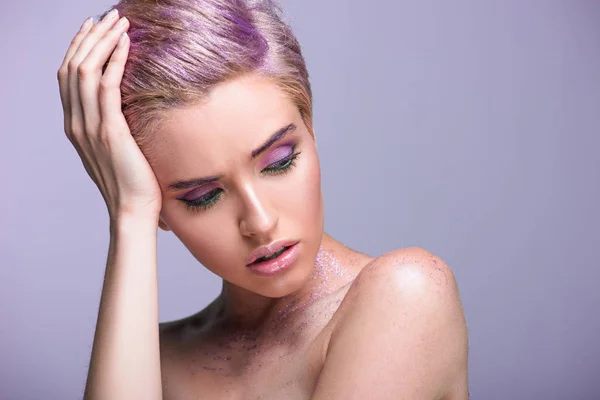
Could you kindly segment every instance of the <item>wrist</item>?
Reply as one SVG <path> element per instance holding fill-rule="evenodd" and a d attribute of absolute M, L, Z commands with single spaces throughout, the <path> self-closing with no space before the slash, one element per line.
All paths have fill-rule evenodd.
<path fill-rule="evenodd" d="M 137 212 L 121 212 L 117 214 L 110 214 L 110 228 L 112 232 L 131 229 L 146 228 L 158 229 L 159 213 L 155 212 L 135 211 Z"/>

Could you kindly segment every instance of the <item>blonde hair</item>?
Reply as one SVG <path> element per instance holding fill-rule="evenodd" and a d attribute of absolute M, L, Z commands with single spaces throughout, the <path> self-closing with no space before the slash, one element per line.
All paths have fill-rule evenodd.
<path fill-rule="evenodd" d="M 247 73 L 254 73 L 271 78 L 289 97 L 298 108 L 305 124 L 313 138 L 312 115 L 312 94 L 307 70 L 300 45 L 283 17 L 281 7 L 272 0 L 122 0 L 114 7 L 129 20 L 130 49 L 121 85 L 122 109 L 136 142 L 143 148 L 158 138 L 153 134 L 159 128 L 164 111 L 176 107 L 181 107 L 200 102 L 207 97 L 213 87 L 225 81 Z M 98 18 L 107 14 L 108 10 Z"/>

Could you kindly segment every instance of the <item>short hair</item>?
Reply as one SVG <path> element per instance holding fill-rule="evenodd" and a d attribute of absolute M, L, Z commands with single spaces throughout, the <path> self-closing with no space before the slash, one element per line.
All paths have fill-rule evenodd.
<path fill-rule="evenodd" d="M 121 85 L 122 109 L 133 136 L 140 147 L 156 139 L 151 137 L 160 125 L 164 111 L 173 108 L 186 106 L 200 102 L 207 97 L 215 86 L 230 79 L 249 73 L 255 73 L 270 78 L 298 108 L 303 121 L 314 139 L 312 123 L 312 95 L 308 73 L 300 45 L 283 15 L 281 7 L 273 0 L 121 0 L 114 8 L 131 22 L 128 31 L 131 43 Z M 102 18 L 111 10 L 107 10 L 98 18 Z"/>

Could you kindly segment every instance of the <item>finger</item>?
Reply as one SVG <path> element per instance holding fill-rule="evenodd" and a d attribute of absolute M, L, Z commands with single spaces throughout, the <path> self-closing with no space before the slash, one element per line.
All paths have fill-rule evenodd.
<path fill-rule="evenodd" d="M 99 40 L 79 66 L 79 71 L 84 74 L 79 81 L 79 92 L 85 124 L 87 124 L 86 131 L 91 132 L 96 132 L 101 121 L 99 98 L 100 87 L 102 78 L 102 70 L 103 66 L 114 50 L 121 34 L 126 31 L 129 25 L 127 18 L 123 17 L 120 21 Z"/>
<path fill-rule="evenodd" d="M 68 78 L 68 63 L 89 31 L 93 24 L 92 18 L 90 17 L 85 20 L 77 34 L 74 36 L 66 53 L 62 63 L 57 72 L 57 76 L 59 83 L 59 89 L 64 116 L 65 132 L 69 136 L 68 128 L 70 125 L 70 110 L 69 101 Z"/>
<path fill-rule="evenodd" d="M 115 125 L 127 124 L 121 109 L 122 102 L 121 97 L 121 85 L 124 69 L 128 55 L 130 41 L 128 35 L 124 32 L 120 37 L 116 48 L 111 56 L 101 81 L 99 99 L 101 116 L 102 120 Z"/>
<path fill-rule="evenodd" d="M 68 63 L 69 101 L 71 112 L 71 134 L 79 140 L 84 136 L 85 130 L 82 107 L 79 92 L 79 86 L 78 81 L 81 79 L 86 79 L 86 71 L 80 71 L 79 66 L 88 54 L 91 49 L 114 24 L 117 18 L 116 9 L 106 15 L 104 19 L 93 27 L 85 37 L 71 59 Z"/>

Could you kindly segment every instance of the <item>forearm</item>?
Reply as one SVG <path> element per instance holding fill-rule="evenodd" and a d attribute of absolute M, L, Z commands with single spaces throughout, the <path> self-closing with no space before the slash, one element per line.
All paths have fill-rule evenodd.
<path fill-rule="evenodd" d="M 157 248 L 157 216 L 128 216 L 111 221 L 110 245 L 87 383 L 85 393 L 85 400 L 162 399 L 158 323 Z"/>

